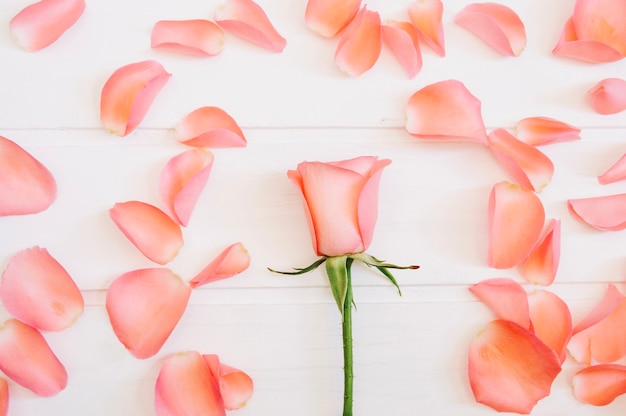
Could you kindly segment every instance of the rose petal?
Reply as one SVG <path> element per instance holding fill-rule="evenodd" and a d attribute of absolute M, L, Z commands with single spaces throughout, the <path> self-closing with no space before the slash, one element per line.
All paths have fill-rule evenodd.
<path fill-rule="evenodd" d="M 516 127 L 516 135 L 517 139 L 534 146 L 544 145 L 567 141 L 579 140 L 581 129 L 555 119 L 546 117 L 528 117 L 519 121 Z"/>
<path fill-rule="evenodd" d="M 24 215 L 38 213 L 47 209 L 56 199 L 57 189 L 55 179 L 47 168 L 25 150 L 14 142 L 0 135 L 0 165 L 2 169 L 0 173 L 0 216 L 19 215 Z"/>
<path fill-rule="evenodd" d="M 622 56 L 626 56 L 626 3 L 620 0 L 577 0 L 575 4 L 574 10 L 572 18 L 576 33 L 580 39 L 593 40 L 607 45 L 617 50 Z"/>
<path fill-rule="evenodd" d="M 220 362 L 218 356 L 213 354 L 203 354 L 203 357 L 209 368 L 214 378 L 218 379 L 219 388 L 224 404 L 225 410 L 236 410 L 244 407 L 252 395 L 253 391 L 253 380 L 243 371 Z"/>
<path fill-rule="evenodd" d="M 16 319 L 9 319 L 0 326 L 0 370 L 17 383 L 43 397 L 48 397 L 56 395 L 66 387 L 68 376 L 65 368 L 50 348 L 42 334 L 36 329 Z"/>
<path fill-rule="evenodd" d="M 440 0 L 417 0 L 410 5 L 408 9 L 408 14 L 410 19 L 416 26 L 421 36 L 420 39 L 424 41 L 434 52 L 440 56 L 445 56 L 445 45 L 442 21 L 443 13 L 443 2 Z"/>
<path fill-rule="evenodd" d="M 45 48 L 54 42 L 80 18 L 86 6 L 85 0 L 44 0 L 28 5 L 9 21 L 9 29 L 17 44 L 27 51 L 31 52 Z"/>
<path fill-rule="evenodd" d="M 469 380 L 476 401 L 501 412 L 512 412 L 528 414 L 539 400 L 547 396 L 550 392 L 552 382 L 561 370 L 558 356 L 531 332 L 512 322 L 504 320 L 496 320 L 489 323 L 471 342 L 469 352 Z"/>
<path fill-rule="evenodd" d="M 12 256 L 0 279 L 0 298 L 7 311 L 23 322 L 40 330 L 53 331 L 60 331 L 72 325 L 83 312 L 84 304 L 82 294 L 71 277 L 61 264 L 51 256 L 47 250 L 39 247 L 35 247 L 18 252 Z"/>
<path fill-rule="evenodd" d="M 487 144 L 487 135 L 481 113 L 481 102 L 467 90 L 464 84 L 456 80 L 446 80 L 427 85 L 413 94 L 408 100 L 406 129 L 411 135 L 423 139 L 431 139 L 448 141 L 453 140 L 475 142 Z"/>
<path fill-rule="evenodd" d="M 413 23 L 391 20 L 382 25 L 382 32 L 383 40 L 388 46 L 408 74 L 409 78 L 413 78 L 418 74 L 421 69 L 423 64 L 419 39 L 418 31 Z"/>
<path fill-rule="evenodd" d="M 568 200 L 568 208 L 571 215 L 575 218 L 601 230 L 616 231 L 626 229 L 626 194 L 612 195 Z"/>
<path fill-rule="evenodd" d="M 587 315 L 582 320 L 577 323 L 573 329 L 574 334 L 592 326 L 601 320 L 614 310 L 622 301 L 624 299 L 624 295 L 618 290 L 616 286 L 612 284 L 608 284 L 607 289 L 603 297 Z"/>
<path fill-rule="evenodd" d="M 208 179 L 212 166 L 214 158 L 213 154 L 209 151 L 204 149 L 192 149 L 176 156 L 169 160 L 161 173 L 160 180 L 160 191 L 161 197 L 175 221 L 184 226 L 187 226 L 189 219 L 197 201 Z"/>
<path fill-rule="evenodd" d="M 121 136 L 125 136 L 132 132 L 143 119 L 156 96 L 171 76 L 157 61 L 148 60 L 129 64 L 117 69 L 109 78 L 104 85 L 101 93 L 100 114 L 102 125 L 112 133 Z"/>
<path fill-rule="evenodd" d="M 168 269 L 162 268 L 148 268 L 135 270 L 124 274 L 115 279 L 107 290 L 106 299 L 106 309 L 114 332 L 117 337 L 133 356 L 142 359 L 148 358 L 156 354 L 168 338 L 180 319 L 186 308 L 191 292 L 191 288 L 183 282 L 181 278 Z"/>
<path fill-rule="evenodd" d="M 368 10 L 364 6 L 356 15 L 348 25 L 339 40 L 335 53 L 334 62 L 342 71 L 351 76 L 358 76 L 371 69 L 378 59 L 382 46 L 382 29 L 380 16 L 378 12 Z"/>
<path fill-rule="evenodd" d="M 0 378 L 0 416 L 8 416 L 9 401 L 8 381 L 4 378 Z"/>
<path fill-rule="evenodd" d="M 366 182 L 363 187 L 360 194 L 358 204 L 358 217 L 359 228 L 361 232 L 361 238 L 365 249 L 371 244 L 378 215 L 378 200 L 380 179 L 384 168 L 390 164 L 392 160 L 386 159 L 376 160 L 374 157 L 374 163 L 370 165 L 369 171 L 365 174 Z M 352 159 L 353 161 L 366 159 L 365 157 Z"/>
<path fill-rule="evenodd" d="M 537 244 L 523 263 L 521 267 L 521 275 L 529 282 L 538 285 L 548 286 L 552 284 L 556 276 L 560 260 L 560 248 L 561 224 L 560 220 L 551 219 Z"/>
<path fill-rule="evenodd" d="M 258 4 L 251 0 L 226 0 L 216 11 L 214 18 L 217 23 L 225 30 L 241 38 L 275 52 L 282 52 L 286 44 L 286 40 L 277 31 L 272 24 L 264 11 Z"/>
<path fill-rule="evenodd" d="M 618 364 L 601 364 L 584 368 L 579 371 L 573 376 L 572 380 L 574 396 L 581 402 L 597 406 L 604 406 L 609 404 L 619 396 L 626 393 L 626 366 Z"/>
<path fill-rule="evenodd" d="M 236 243 L 229 246 L 225 249 L 208 265 L 189 282 L 191 287 L 195 288 L 213 282 L 231 277 L 242 272 L 248 268 L 250 263 L 249 253 L 245 248 L 242 243 Z"/>
<path fill-rule="evenodd" d="M 606 115 L 611 114 L 615 114 L 626 110 L 626 80 L 618 78 L 608 78 L 602 80 L 592 87 L 586 94 L 587 98 L 595 112 Z"/>
<path fill-rule="evenodd" d="M 199 56 L 213 56 L 217 55 L 222 51 L 224 42 L 224 33 L 220 26 L 213 22 L 208 20 L 198 19 L 190 20 L 162 20 L 157 22 L 154 26 L 151 33 L 151 47 L 157 49 L 162 49 L 184 54 Z"/>
<path fill-rule="evenodd" d="M 361 0 L 308 0 L 305 12 L 305 20 L 307 25 L 311 30 L 320 35 L 326 37 L 331 38 L 338 34 L 353 18 L 359 10 L 361 4 Z"/>
<path fill-rule="evenodd" d="M 579 60 L 591 63 L 602 63 L 613 62 L 622 59 L 623 55 L 619 51 L 612 47 L 599 41 L 586 39 L 579 39 L 572 17 L 565 24 L 558 42 L 552 52 L 556 56 L 560 56 Z"/>
<path fill-rule="evenodd" d="M 178 224 L 157 207 L 140 201 L 128 201 L 115 204 L 109 211 L 111 218 L 126 237 L 149 259 L 159 264 L 166 264 L 175 258 L 183 244 L 182 232 Z"/>
<path fill-rule="evenodd" d="M 549 184 L 553 176 L 554 168 L 552 161 L 543 153 L 535 147 L 527 144 L 517 139 L 505 129 L 499 128 L 489 133 L 488 137 L 489 143 L 489 147 L 499 162 L 515 180 L 518 184 L 524 188 L 540 192 Z"/>
<path fill-rule="evenodd" d="M 566 360 L 567 345 L 572 335 L 572 323 L 571 314 L 567 305 L 563 300 L 553 293 L 541 290 L 531 293 L 528 297 L 528 302 L 533 330 L 537 337 L 556 352 L 560 359 L 560 364 Z"/>
<path fill-rule="evenodd" d="M 211 106 L 204 106 L 193 111 L 183 118 L 176 127 L 175 131 L 176 139 L 186 145 L 200 147 L 245 147 L 247 142 L 240 128 L 234 119 L 230 115 L 220 108 Z"/>
<path fill-rule="evenodd" d="M 597 177 L 599 184 L 607 184 L 612 183 L 626 179 L 626 152 L 621 158 L 610 167 L 601 175 Z"/>
<path fill-rule="evenodd" d="M 469 290 L 480 300 L 488 306 L 498 319 L 502 319 L 514 322 L 524 328 L 530 328 L 530 319 L 527 293 L 521 285 L 513 280 L 508 278 L 492 278 L 480 282 L 471 286 Z"/>

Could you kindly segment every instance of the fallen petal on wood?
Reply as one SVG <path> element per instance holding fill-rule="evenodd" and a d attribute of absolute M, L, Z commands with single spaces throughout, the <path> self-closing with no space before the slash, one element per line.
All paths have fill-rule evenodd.
<path fill-rule="evenodd" d="M 305 12 L 305 21 L 308 27 L 314 32 L 324 37 L 331 38 L 337 35 L 353 18 L 361 7 L 361 0 L 308 0 Z"/>
<path fill-rule="evenodd" d="M 193 111 L 184 117 L 175 128 L 175 135 L 177 140 L 189 146 L 217 148 L 230 147 L 245 147 L 247 143 L 246 139 L 241 129 L 235 120 L 225 111 L 219 107 L 211 106 L 204 106 Z"/>
<path fill-rule="evenodd" d="M 382 29 L 380 16 L 378 12 L 368 10 L 364 7 L 357 14 L 348 25 L 341 35 L 335 52 L 334 61 L 338 68 L 350 76 L 358 76 L 371 69 L 378 59 L 382 48 Z"/>
<path fill-rule="evenodd" d="M 157 22 L 154 26 L 151 33 L 151 47 L 155 49 L 165 50 L 184 54 L 204 57 L 217 55 L 222 51 L 224 43 L 224 33 L 220 26 L 213 22 L 208 20 L 198 19 L 190 20 L 162 20 Z"/>
<path fill-rule="evenodd" d="M 581 129 L 561 121 L 547 117 L 534 116 L 525 118 L 519 121 L 516 127 L 516 134 L 517 139 L 534 146 L 538 146 L 568 141 L 580 140 L 580 135 Z"/>
<path fill-rule="evenodd" d="M 571 215 L 575 218 L 592 226 L 601 230 L 612 231 L 622 230 L 626 228 L 626 194 L 616 194 L 612 195 L 568 200 L 568 208 Z"/>
<path fill-rule="evenodd" d="M 411 3 L 408 9 L 408 14 L 410 19 L 416 26 L 421 34 L 420 39 L 424 41 L 438 56 L 445 56 L 445 44 L 442 20 L 444 6 L 442 0 L 418 0 Z"/>

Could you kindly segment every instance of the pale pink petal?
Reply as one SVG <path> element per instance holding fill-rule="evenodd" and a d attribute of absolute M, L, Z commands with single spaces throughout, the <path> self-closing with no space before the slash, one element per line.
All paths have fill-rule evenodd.
<path fill-rule="evenodd" d="M 504 320 L 496 320 L 491 322 L 477 334 L 470 344 L 468 373 L 471 387 L 476 401 L 501 412 L 530 413 L 536 403 L 550 393 L 551 385 L 561 369 L 559 359 L 555 352 L 541 341 L 531 332 L 512 322 Z"/>
<path fill-rule="evenodd" d="M 43 397 L 54 396 L 66 388 L 68 376 L 65 368 L 51 349 L 42 334 L 36 329 L 16 319 L 9 319 L 0 326 L 0 370 L 15 382 Z"/>
<path fill-rule="evenodd" d="M 469 92 L 462 82 L 451 79 L 434 83 L 426 86 L 416 92 L 409 98 L 406 111 L 407 115 L 406 128 L 409 133 L 417 138 L 450 141 L 466 141 L 487 144 L 487 135 L 481 112 L 481 102 Z"/>
<path fill-rule="evenodd" d="M 245 248 L 242 243 L 236 243 L 229 246 L 225 249 L 209 264 L 189 282 L 191 287 L 195 288 L 213 282 L 231 277 L 242 272 L 248 268 L 250 263 L 250 257 L 248 252 Z"/>
<path fill-rule="evenodd" d="M 220 26 L 213 22 L 208 20 L 198 19 L 190 20 L 162 20 L 157 22 L 154 26 L 151 33 L 151 48 L 160 49 L 197 56 L 213 56 L 217 55 L 222 51 L 224 42 L 224 33 Z"/>
<path fill-rule="evenodd" d="M 608 78 L 602 80 L 592 87 L 586 94 L 588 101 L 595 112 L 606 115 L 611 114 L 615 114 L 626 110 L 626 80 L 618 78 Z"/>
<path fill-rule="evenodd" d="M 7 416 L 9 407 L 9 398 L 8 383 L 5 378 L 0 378 L 0 416 Z"/>
<path fill-rule="evenodd" d="M 162 268 L 148 268 L 135 270 L 124 274 L 115 279 L 107 290 L 106 299 L 106 309 L 114 332 L 118 339 L 129 351 L 136 358 L 144 359 L 155 355 L 161 348 L 179 321 L 186 308 L 192 289 L 177 275 L 168 269 Z"/>
<path fill-rule="evenodd" d="M 493 268 L 502 269 L 514 267 L 526 259 L 536 244 L 541 233 L 545 219 L 544 207 L 535 193 L 504 181 L 496 184 L 492 189 L 489 200 L 489 238 L 488 265 Z"/>
<path fill-rule="evenodd" d="M 247 143 L 246 139 L 237 123 L 230 115 L 220 108 L 212 106 L 204 106 L 193 111 L 183 118 L 175 128 L 176 139 L 181 142 L 189 146 L 219 148 L 226 147 L 245 147 Z"/>
<path fill-rule="evenodd" d="M 622 230 L 626 228 L 626 194 L 612 195 L 568 200 L 568 208 L 571 215 L 575 218 L 601 230 L 614 231 Z"/>
<path fill-rule="evenodd" d="M 544 343 L 555 351 L 559 357 L 562 364 L 565 360 L 567 351 L 567 345 L 572 335 L 572 322 L 570 310 L 566 303 L 559 297 L 552 292 L 544 291 L 535 291 L 528 296 L 528 303 L 530 311 L 530 318 L 532 325 L 533 331 Z"/>
<path fill-rule="evenodd" d="M 573 390 L 574 396 L 581 402 L 597 406 L 605 406 L 612 402 L 619 396 L 626 393 L 626 366 L 618 364 L 600 364 L 584 368 L 576 373 L 572 378 Z"/>
<path fill-rule="evenodd" d="M 156 96 L 172 75 L 167 73 L 161 64 L 155 61 L 147 60 L 126 65 L 116 70 L 109 78 L 104 85 L 101 93 L 100 114 L 102 125 L 112 133 L 121 136 L 125 136 L 132 132 L 143 119 Z"/>
<path fill-rule="evenodd" d="M 192 149 L 176 156 L 169 160 L 161 173 L 160 180 L 160 192 L 163 202 L 167 207 L 172 217 L 182 225 L 187 226 L 189 219 L 197 201 L 208 179 L 212 166 L 214 158 L 213 154 L 209 151 L 204 149 Z"/>
<path fill-rule="evenodd" d="M 352 20 L 341 35 L 335 52 L 334 61 L 337 66 L 345 73 L 351 76 L 358 76 L 371 69 L 378 59 L 382 48 L 382 27 L 379 12 L 367 10 L 364 6 Z"/>
<path fill-rule="evenodd" d="M 455 17 L 455 23 L 465 28 L 482 40 L 491 47 L 501 54 L 509 56 L 518 56 L 522 53 L 526 46 L 526 35 L 525 26 L 515 11 L 507 6 L 501 4 L 500 3 L 474 3 L 470 4 L 461 10 Z"/>
<path fill-rule="evenodd" d="M 597 41 L 616 49 L 622 56 L 626 56 L 626 2 L 619 0 L 577 0 L 575 4 L 574 10 L 572 18 L 576 33 L 580 39 Z"/>
<path fill-rule="evenodd" d="M 359 10 L 361 4 L 361 0 L 308 0 L 305 12 L 305 20 L 307 25 L 311 30 L 320 35 L 326 37 L 331 38 L 338 34 L 353 18 Z"/>
<path fill-rule="evenodd" d="M 221 397 L 217 380 L 212 375 L 202 355 L 194 350 L 171 355 L 164 360 L 155 384 L 155 408 L 157 416 L 225 416 L 226 414 L 223 402 Z"/>
<path fill-rule="evenodd" d="M 225 0 L 217 9 L 214 17 L 216 22 L 225 30 L 241 38 L 275 52 L 282 52 L 286 45 L 286 41 L 273 26 L 265 12 L 258 4 L 251 0 Z"/>
<path fill-rule="evenodd" d="M 546 117 L 536 117 L 525 118 L 519 121 L 516 127 L 516 135 L 517 139 L 534 146 L 544 145 L 567 141 L 579 140 L 581 129 L 555 119 Z"/>
<path fill-rule="evenodd" d="M 445 45 L 442 21 L 444 7 L 442 0 L 417 0 L 408 7 L 408 14 L 411 20 L 416 26 L 421 35 L 420 39 L 424 41 L 435 53 L 441 56 L 445 56 Z"/>
<path fill-rule="evenodd" d="M 84 311 L 84 302 L 81 292 L 69 274 L 58 261 L 51 256 L 47 250 L 36 246 L 19 252 L 11 257 L 7 266 L 0 279 L 0 298 L 4 307 L 15 317 L 27 324 L 40 330 L 53 331 L 60 331 L 72 325 Z"/>
<path fill-rule="evenodd" d="M 213 354 L 204 354 L 203 356 L 214 378 L 217 377 L 220 391 L 224 404 L 225 410 L 236 410 L 244 407 L 252 395 L 254 386 L 252 378 L 241 370 L 227 365 L 220 362 L 218 356 Z"/>
<path fill-rule="evenodd" d="M 480 282 L 471 286 L 469 290 L 480 300 L 488 306 L 498 319 L 502 319 L 514 322 L 528 330 L 530 327 L 530 320 L 528 300 L 527 294 L 525 290 L 520 284 L 509 278 L 492 278 Z"/>
<path fill-rule="evenodd" d="M 407 73 L 409 78 L 413 78 L 418 74 L 421 69 L 423 64 L 417 29 L 415 25 L 409 22 L 391 20 L 382 25 L 382 33 L 384 42 L 390 49 Z"/>
<path fill-rule="evenodd" d="M 18 44 L 27 51 L 32 52 L 46 47 L 54 42 L 79 19 L 85 8 L 86 4 L 85 0 L 42 0 L 26 7 L 10 20 L 9 25 L 9 29 Z"/>
<path fill-rule="evenodd" d="M 591 63 L 603 63 L 616 61 L 622 59 L 623 55 L 619 51 L 612 47 L 599 41 L 588 39 L 579 39 L 572 17 L 565 24 L 558 42 L 552 52 L 556 56 L 560 56 L 579 60 Z"/>
<path fill-rule="evenodd" d="M 378 160 L 374 157 L 374 161 L 370 166 L 369 170 L 366 175 L 366 181 L 359 196 L 357 217 L 364 249 L 368 248 L 372 241 L 375 227 L 377 221 L 378 213 L 379 186 L 382 173 L 384 168 L 390 164 L 392 160 L 386 159 L 382 159 Z M 364 159 L 366 157 L 351 159 L 354 160 Z"/>
<path fill-rule="evenodd" d="M 619 181 L 626 179 L 626 152 L 619 160 L 612 165 L 602 174 L 597 178 L 600 184 L 607 184 Z"/>
<path fill-rule="evenodd" d="M 532 190 L 540 193 L 551 181 L 554 170 L 553 162 L 547 156 L 534 146 L 527 144 L 521 141 L 504 129 L 498 128 L 489 133 L 488 138 L 489 142 L 489 146 L 496 158 L 505 169 L 515 180 L 523 188 Z"/>
<path fill-rule="evenodd" d="M 0 136 L 0 175 L 0 216 L 36 214 L 45 210 L 56 200 L 57 188 L 55 180 L 49 170 L 29 153 L 14 142 L 4 137 Z"/>
<path fill-rule="evenodd" d="M 183 244 L 182 232 L 178 224 L 157 207 L 140 201 L 128 201 L 115 204 L 109 211 L 110 216 L 123 234 L 149 259 L 159 264 L 166 264 L 175 258 Z"/>
<path fill-rule="evenodd" d="M 551 219 L 548 223 L 542 235 L 537 244 L 523 263 L 521 267 L 521 275 L 529 282 L 538 285 L 548 286 L 552 284 L 556 276 L 560 260 L 561 232 L 561 224 L 560 220 Z"/>
<path fill-rule="evenodd" d="M 574 334 L 583 330 L 593 325 L 601 320 L 614 310 L 622 301 L 624 299 L 624 295 L 620 292 L 614 284 L 608 284 L 607 289 L 603 297 L 587 315 L 582 320 L 577 323 L 573 329 Z"/>

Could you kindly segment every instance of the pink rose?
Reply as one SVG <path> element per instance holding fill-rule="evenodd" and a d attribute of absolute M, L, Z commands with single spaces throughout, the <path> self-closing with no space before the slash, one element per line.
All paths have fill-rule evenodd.
<path fill-rule="evenodd" d="M 366 250 L 371 242 L 378 212 L 377 203 L 380 176 L 384 167 L 390 164 L 392 160 L 384 159 L 380 160 L 373 156 L 365 156 L 336 162 L 301 162 L 296 169 L 288 171 L 288 176 L 301 190 L 305 203 L 305 210 L 315 252 L 321 256 L 338 256 L 362 252 Z"/>

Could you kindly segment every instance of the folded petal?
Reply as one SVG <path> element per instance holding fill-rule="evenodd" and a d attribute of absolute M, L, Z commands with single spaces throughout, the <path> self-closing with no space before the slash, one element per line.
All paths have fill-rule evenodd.
<path fill-rule="evenodd" d="M 217 55 L 222 51 L 224 42 L 224 33 L 220 26 L 211 21 L 202 19 L 194 19 L 190 20 L 162 20 L 157 22 L 154 26 L 151 33 L 151 47 L 155 49 L 162 49 L 184 54 L 199 56 L 212 56 Z"/>
<path fill-rule="evenodd" d="M 586 94 L 589 102 L 594 111 L 600 114 L 614 114 L 626 110 L 626 80 L 618 78 L 608 78 L 602 80 L 592 87 Z"/>
<path fill-rule="evenodd" d="M 132 132 L 143 119 L 156 96 L 172 75 L 167 73 L 161 64 L 152 60 L 147 60 L 126 65 L 116 70 L 109 78 L 104 85 L 101 93 L 100 114 L 102 125 L 112 133 L 121 136 L 125 136 Z"/>
<path fill-rule="evenodd" d="M 225 30 L 241 38 L 275 52 L 281 52 L 286 45 L 286 41 L 273 26 L 265 12 L 258 4 L 251 0 L 226 0 L 217 8 L 214 18 L 217 23 Z"/>
<path fill-rule="evenodd" d="M 203 357 L 210 370 L 213 377 L 218 379 L 219 388 L 224 404 L 225 410 L 236 410 L 244 407 L 252 395 L 253 391 L 253 379 L 241 370 L 227 365 L 220 362 L 218 356 L 214 354 L 203 354 Z"/>
<path fill-rule="evenodd" d="M 555 352 L 531 332 L 512 322 L 504 320 L 494 320 L 479 332 L 470 344 L 468 373 L 471 387 L 476 401 L 501 412 L 530 413 L 537 402 L 550 393 L 552 383 L 561 370 L 559 359 Z"/>
<path fill-rule="evenodd" d="M 177 275 L 168 269 L 162 268 L 148 268 L 135 270 L 124 274 L 115 279 L 107 290 L 106 301 L 106 309 L 114 332 L 118 339 L 129 351 L 136 358 L 144 359 L 155 355 L 161 348 L 179 321 L 187 306 L 191 291 L 190 287 Z"/>
<path fill-rule="evenodd" d="M 616 231 L 626 229 L 626 194 L 612 195 L 568 200 L 568 208 L 571 215 L 575 218 L 601 230 Z"/>
<path fill-rule="evenodd" d="M 560 38 L 552 52 L 556 56 L 560 56 L 579 60 L 591 63 L 600 63 L 613 62 L 622 59 L 623 55 L 613 47 L 599 41 L 590 39 L 580 39 L 577 34 L 573 19 L 569 18 L 562 31 Z"/>
<path fill-rule="evenodd" d="M 25 7 L 9 21 L 9 29 L 18 44 L 27 51 L 31 52 L 39 50 L 48 46 L 54 42 L 79 19 L 85 8 L 86 4 L 85 0 L 42 0 Z"/>
<path fill-rule="evenodd" d="M 391 20 L 382 25 L 382 34 L 384 43 L 387 44 L 390 49 L 407 73 L 410 78 L 414 78 L 421 69 L 423 64 L 419 39 L 418 31 L 415 25 L 409 22 Z"/>
<path fill-rule="evenodd" d="M 516 185 L 504 181 L 496 184 L 492 189 L 489 200 L 489 240 L 488 265 L 493 268 L 502 269 L 514 267 L 526 259 L 537 242 L 542 230 L 545 219 L 545 213 L 542 203 L 534 192 L 522 188 Z"/>
<path fill-rule="evenodd" d="M 609 404 L 619 396 L 626 393 L 626 366 L 618 364 L 601 364 L 587 367 L 574 374 L 572 380 L 574 396 L 581 402 L 597 406 L 604 406 Z"/>
<path fill-rule="evenodd" d="M 359 10 L 361 4 L 361 0 L 308 0 L 305 12 L 305 20 L 308 27 L 314 32 L 324 37 L 331 38 L 338 34 L 353 18 Z"/>
<path fill-rule="evenodd" d="M 8 416 L 9 401 L 8 381 L 4 378 L 0 378 L 0 416 Z"/>
<path fill-rule="evenodd" d="M 469 92 L 462 82 L 452 79 L 434 83 L 426 86 L 414 93 L 408 100 L 406 129 L 411 135 L 423 139 L 467 141 L 487 144 L 487 135 L 481 112 L 481 102 Z"/>
<path fill-rule="evenodd" d="M 364 6 L 352 20 L 341 35 L 336 49 L 334 59 L 335 63 L 342 71 L 351 76 L 358 76 L 371 69 L 378 59 L 382 48 L 382 29 L 380 16 L 378 12 L 368 10 Z"/>
<path fill-rule="evenodd" d="M 81 292 L 69 274 L 58 261 L 51 256 L 47 250 L 36 246 L 19 252 L 11 257 L 7 266 L 0 279 L 0 298 L 7 311 L 23 322 L 40 330 L 51 331 L 60 331 L 72 325 L 83 312 L 84 302 Z"/>
<path fill-rule="evenodd" d="M 554 350 L 559 357 L 561 363 L 565 362 L 567 350 L 567 345 L 572 335 L 572 322 L 570 310 L 566 303 L 559 297 L 551 292 L 541 290 L 531 293 L 528 297 L 528 302 L 533 331 L 541 341 Z"/>
<path fill-rule="evenodd" d="M 183 118 L 175 128 L 176 139 L 181 142 L 189 146 L 219 148 L 226 147 L 245 147 L 247 142 L 240 128 L 235 120 L 227 113 L 219 107 L 209 106 L 204 106 L 193 111 Z"/>
<path fill-rule="evenodd" d="M 529 282 L 538 285 L 548 286 L 552 284 L 556 276 L 560 260 L 561 232 L 561 224 L 560 220 L 551 219 L 548 223 L 543 233 L 538 242 L 529 255 L 524 261 L 521 267 L 521 275 Z"/>
<path fill-rule="evenodd" d="M 583 330 L 595 324 L 601 320 L 614 310 L 622 301 L 624 299 L 624 295 L 619 291 L 615 285 L 609 284 L 603 297 L 587 315 L 582 320 L 577 323 L 573 329 L 574 334 Z"/>
<path fill-rule="evenodd" d="M 622 56 L 626 56 L 626 3 L 619 0 L 577 0 L 575 4 L 574 10 L 572 18 L 576 33 L 580 39 L 593 40 L 609 46 L 618 51 Z"/>
<path fill-rule="evenodd" d="M 626 179 L 626 152 L 619 160 L 612 165 L 602 174 L 597 178 L 600 184 L 607 184 L 619 181 Z"/>
<path fill-rule="evenodd" d="M 160 180 L 160 192 L 162 200 L 167 207 L 173 219 L 183 226 L 187 226 L 189 219 L 197 201 L 208 179 L 212 166 L 214 158 L 213 154 L 209 151 L 204 149 L 192 149 L 176 156 L 169 160 L 161 173 Z"/>
<path fill-rule="evenodd" d="M 555 119 L 547 117 L 528 117 L 519 121 L 516 127 L 516 135 L 517 139 L 534 146 L 545 145 L 559 142 L 579 140 L 581 129 Z"/>
<path fill-rule="evenodd" d="M 47 209 L 56 199 L 57 189 L 55 180 L 49 170 L 29 153 L 14 142 L 0 135 L 0 165 L 2 169 L 0 173 L 0 216 L 19 215 L 24 215 L 38 213 Z"/>
<path fill-rule="evenodd" d="M 16 319 L 9 319 L 0 326 L 0 370 L 15 382 L 41 396 L 46 397 L 54 396 L 63 390 L 67 384 L 68 376 L 65 368 L 51 349 L 42 334 L 36 329 Z"/>
<path fill-rule="evenodd" d="M 128 201 L 115 204 L 109 211 L 110 216 L 123 234 L 149 259 L 159 264 L 166 264 L 175 258 L 183 244 L 182 232 L 178 224 L 157 207 L 140 201 Z"/>
<path fill-rule="evenodd" d="M 494 313 L 497 319 L 502 319 L 514 322 L 525 328 L 530 328 L 530 318 L 528 301 L 526 291 L 520 284 L 509 278 L 492 278 L 480 282 L 471 286 L 469 290 L 480 300 L 488 306 Z"/>
<path fill-rule="evenodd" d="M 543 153 L 537 148 L 519 140 L 514 136 L 504 129 L 498 128 L 489 133 L 488 138 L 489 142 L 489 146 L 496 158 L 521 187 L 538 192 L 541 192 L 550 182 L 553 176 L 554 168 L 552 161 Z"/>
<path fill-rule="evenodd" d="M 242 272 L 248 268 L 250 263 L 249 253 L 245 248 L 242 243 L 236 243 L 229 246 L 225 249 L 209 264 L 189 282 L 191 287 L 195 288 L 213 282 L 231 277 Z"/>
<path fill-rule="evenodd" d="M 408 14 L 410 19 L 416 26 L 420 34 L 420 39 L 424 41 L 435 53 L 441 56 L 445 56 L 445 45 L 442 21 L 443 13 L 443 2 L 440 0 L 417 0 L 410 5 L 408 9 Z"/>
<path fill-rule="evenodd" d="M 503 4 L 489 3 L 472 3 L 463 8 L 455 17 L 455 23 L 468 30 L 498 52 L 504 55 L 511 56 L 518 56 L 522 53 L 526 46 L 526 37 L 525 26 L 515 11 Z"/>

